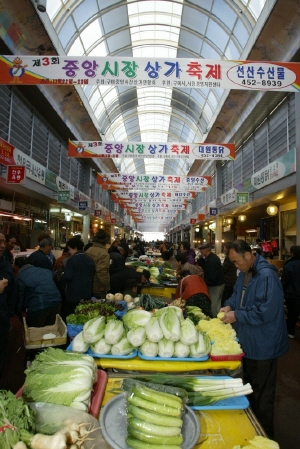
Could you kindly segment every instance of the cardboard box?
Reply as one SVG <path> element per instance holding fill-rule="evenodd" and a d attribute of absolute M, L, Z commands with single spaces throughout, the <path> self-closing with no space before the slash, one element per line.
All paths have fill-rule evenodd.
<path fill-rule="evenodd" d="M 42 327 L 43 328 L 29 327 L 28 328 L 25 317 L 23 317 L 24 327 L 24 344 L 26 349 L 34 349 L 48 347 L 53 346 L 57 346 L 65 344 L 67 339 L 67 329 L 66 325 L 62 319 L 60 315 L 56 314 L 56 321 L 54 325 Z M 51 333 L 56 336 L 52 338 L 42 338 L 46 335 Z"/>

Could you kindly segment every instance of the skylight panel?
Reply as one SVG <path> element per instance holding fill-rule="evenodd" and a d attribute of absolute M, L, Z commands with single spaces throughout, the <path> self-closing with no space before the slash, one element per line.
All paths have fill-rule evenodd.
<path fill-rule="evenodd" d="M 99 40 L 102 36 L 101 30 L 99 24 L 98 19 L 93 21 L 90 25 L 83 30 L 81 34 L 81 38 L 83 42 L 85 49 L 88 50 L 91 45 L 95 43 L 95 41 Z"/>
<path fill-rule="evenodd" d="M 85 51 L 82 45 L 80 38 L 78 37 L 74 42 L 72 46 L 71 46 L 69 51 L 68 52 L 68 56 L 80 56 L 84 54 L 85 52 Z"/>

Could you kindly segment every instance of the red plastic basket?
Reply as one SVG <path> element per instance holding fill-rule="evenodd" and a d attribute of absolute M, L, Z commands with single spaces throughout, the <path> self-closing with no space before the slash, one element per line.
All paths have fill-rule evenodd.
<path fill-rule="evenodd" d="M 210 354 L 210 357 L 212 361 L 238 361 L 242 359 L 242 357 L 246 354 L 242 353 L 240 354 L 235 354 L 221 355 L 215 356 Z"/>
<path fill-rule="evenodd" d="M 89 411 L 89 414 L 98 419 L 101 406 L 107 382 L 107 376 L 106 372 L 102 370 L 98 370 L 97 377 L 97 381 L 94 385 L 93 390 L 91 397 L 91 403 Z M 22 386 L 17 392 L 15 396 L 18 398 L 22 397 L 22 394 L 24 386 Z"/>

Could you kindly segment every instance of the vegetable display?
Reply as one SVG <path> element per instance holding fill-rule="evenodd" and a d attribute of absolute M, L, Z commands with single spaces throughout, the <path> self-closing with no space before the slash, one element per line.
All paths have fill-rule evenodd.
<path fill-rule="evenodd" d="M 147 374 L 134 376 L 134 379 L 148 383 L 174 387 L 182 389 L 187 392 L 187 405 L 192 406 L 203 406 L 212 405 L 221 400 L 239 396 L 247 395 L 253 392 L 250 383 L 243 385 L 242 378 L 228 378 L 224 379 L 216 377 L 193 377 L 181 375 L 180 376 L 157 373 L 159 374 Z"/>
<path fill-rule="evenodd" d="M 260 449 L 279 449 L 279 444 L 276 442 L 267 438 L 260 436 L 255 436 L 253 440 L 249 440 L 247 445 L 241 447 L 240 445 L 232 447 L 234 448 L 232 449 L 255 449 L 253 448 Z"/>
<path fill-rule="evenodd" d="M 182 429 L 183 422 L 182 417 L 184 410 L 184 401 L 180 395 L 176 395 L 178 389 L 170 387 L 167 393 L 162 388 L 154 390 L 143 382 L 133 381 L 130 379 L 123 379 L 122 388 L 126 393 L 127 415 L 127 433 L 126 444 L 133 449 L 157 449 L 161 448 L 168 449 L 181 449 L 181 443 L 183 442 Z"/>
<path fill-rule="evenodd" d="M 26 376 L 22 395 L 27 401 L 40 402 L 46 402 L 64 405 L 88 411 L 90 406 L 93 386 L 97 379 L 97 366 L 91 356 L 76 353 L 66 352 L 60 349 L 50 347 L 36 356 L 32 364 L 25 371 Z"/>
<path fill-rule="evenodd" d="M 26 431 L 35 431 L 35 413 L 24 402 L 21 397 L 17 399 L 12 392 L 4 390 L 0 390 L 0 445 L 1 449 L 11 449 L 19 442 L 20 438 L 21 432 Z"/>
<path fill-rule="evenodd" d="M 76 307 L 74 313 L 65 317 L 68 324 L 80 325 L 84 325 L 85 323 L 93 318 L 101 316 L 106 317 L 106 319 L 116 319 L 115 312 L 121 308 L 117 304 L 112 305 L 104 303 L 100 303 L 99 301 L 89 300 L 85 300 L 87 301 L 82 300 Z"/>

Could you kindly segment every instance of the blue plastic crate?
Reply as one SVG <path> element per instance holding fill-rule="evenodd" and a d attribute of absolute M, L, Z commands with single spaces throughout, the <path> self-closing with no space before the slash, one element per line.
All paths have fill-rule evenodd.
<path fill-rule="evenodd" d="M 67 333 L 69 337 L 69 338 L 73 338 L 79 333 L 83 330 L 83 325 L 79 325 L 69 324 L 67 322 Z"/>

